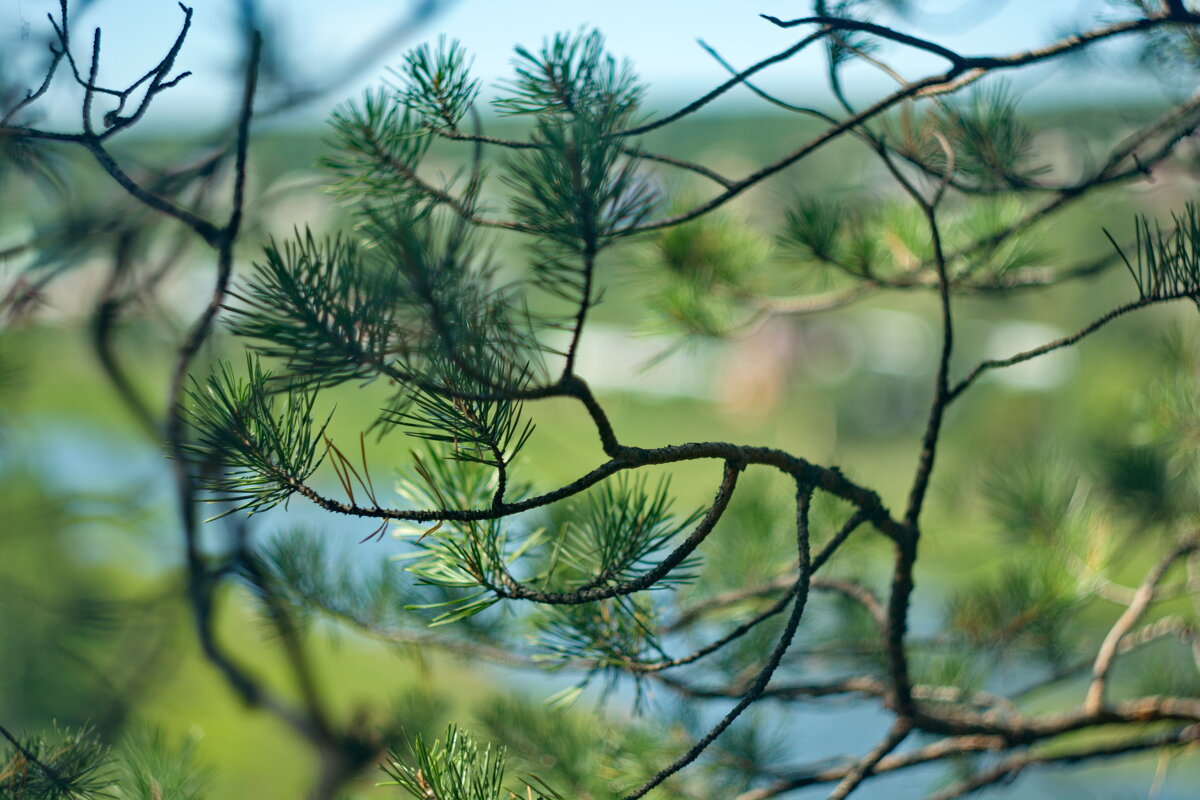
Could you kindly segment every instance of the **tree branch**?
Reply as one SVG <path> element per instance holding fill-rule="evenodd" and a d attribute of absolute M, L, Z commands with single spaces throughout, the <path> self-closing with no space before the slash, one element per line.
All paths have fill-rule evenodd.
<path fill-rule="evenodd" d="M 1093 677 L 1082 709 L 1088 713 L 1097 713 L 1104 704 L 1108 676 L 1117 655 L 1121 642 L 1146 612 L 1155 597 L 1156 589 L 1169 568 L 1179 559 L 1200 548 L 1200 537 L 1193 533 L 1181 541 L 1156 563 L 1136 590 L 1128 607 L 1110 629 L 1097 654 L 1093 667 Z"/>
<path fill-rule="evenodd" d="M 810 566 L 808 519 L 813 488 L 797 479 L 797 547 L 799 554 L 800 583 L 792 613 L 777 644 L 765 665 L 744 697 L 703 737 L 684 754 L 659 772 L 635 791 L 625 796 L 622 800 L 638 800 L 664 781 L 691 763 L 751 705 L 761 696 L 790 646 L 793 640 L 806 606 Z"/>
<path fill-rule="evenodd" d="M 1087 326 L 1073 334 L 1004 359 L 991 359 L 981 362 L 949 392 L 947 402 L 953 402 L 968 388 L 987 372 L 991 370 L 1016 365 L 1048 353 L 1071 346 L 1112 321 L 1130 312 L 1156 304 L 1192 297 L 1191 293 L 1178 293 L 1159 297 L 1146 297 L 1126 304 L 1110 311 Z"/>

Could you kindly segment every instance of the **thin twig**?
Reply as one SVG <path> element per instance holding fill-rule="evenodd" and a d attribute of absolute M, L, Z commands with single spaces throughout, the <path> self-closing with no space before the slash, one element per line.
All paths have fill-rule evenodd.
<path fill-rule="evenodd" d="M 1155 597 L 1156 589 L 1169 568 L 1179 559 L 1195 551 L 1200 545 L 1200 538 L 1193 534 L 1178 543 L 1153 566 L 1135 592 L 1129 606 L 1110 629 L 1099 649 L 1093 667 L 1093 678 L 1083 705 L 1084 712 L 1097 713 L 1104 704 L 1108 675 L 1118 653 L 1119 645 L 1146 612 Z"/>
<path fill-rule="evenodd" d="M 1072 765 L 1096 759 L 1106 759 L 1153 750 L 1190 744 L 1200 739 L 1200 727 L 1194 725 L 1178 730 L 1134 740 L 1099 746 L 1062 753 L 1042 754 L 1017 754 L 1004 759 L 994 766 L 984 770 L 931 796 L 929 800 L 951 800 L 971 794 L 988 786 L 1015 778 L 1029 767 L 1048 765 Z"/>
<path fill-rule="evenodd" d="M 912 721 L 903 717 L 895 721 L 885 738 L 878 743 L 873 749 L 859 760 L 829 796 L 829 800 L 845 800 L 873 771 L 882 759 L 902 743 L 913 729 Z"/>
<path fill-rule="evenodd" d="M 1177 293 L 1169 295 L 1143 298 L 1127 303 L 1108 312 L 1087 326 L 1073 334 L 1003 359 L 991 359 L 981 362 L 965 377 L 955 385 L 948 395 L 947 402 L 953 402 L 968 388 L 987 372 L 992 370 L 1016 365 L 1048 353 L 1071 346 L 1116 319 L 1126 314 L 1155 304 L 1182 299 L 1190 299 L 1192 295 L 1188 293 Z"/>
<path fill-rule="evenodd" d="M 745 695 L 713 728 L 684 754 L 660 771 L 635 791 L 625 796 L 622 800 L 638 800 L 673 775 L 690 764 L 752 704 L 761 696 L 792 643 L 805 609 L 808 594 L 807 585 L 810 572 L 809 533 L 809 513 L 813 487 L 797 481 L 797 544 L 800 568 L 800 585 L 791 614 L 780 638 L 766 663 Z"/>

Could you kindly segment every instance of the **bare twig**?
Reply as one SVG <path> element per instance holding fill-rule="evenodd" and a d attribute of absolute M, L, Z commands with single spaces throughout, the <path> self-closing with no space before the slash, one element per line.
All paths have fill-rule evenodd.
<path fill-rule="evenodd" d="M 1193 725 L 1167 733 L 1061 753 L 1043 754 L 1039 753 L 1014 755 L 1004 759 L 994 766 L 984 770 L 931 796 L 930 800 L 952 800 L 975 792 L 990 785 L 1015 778 L 1028 767 L 1048 765 L 1072 765 L 1096 759 L 1106 759 L 1153 750 L 1190 744 L 1200 738 L 1200 728 Z"/>
<path fill-rule="evenodd" d="M 829 800 L 844 800 L 869 776 L 878 765 L 880 761 L 903 742 L 912 730 L 912 721 L 903 717 L 895 721 L 885 738 L 874 748 L 860 759 L 829 796 Z"/>
<path fill-rule="evenodd" d="M 805 608 L 808 594 L 807 585 L 810 573 L 810 564 L 808 520 L 813 487 L 797 481 L 797 547 L 799 554 L 801 588 L 797 592 L 793 610 L 777 643 L 768 660 L 743 698 L 703 737 L 684 754 L 660 771 L 635 791 L 625 796 L 622 800 L 638 800 L 664 781 L 691 763 L 751 705 L 761 696 L 790 646 L 797 630 Z"/>
<path fill-rule="evenodd" d="M 1083 705 L 1084 712 L 1097 713 L 1104 704 L 1108 676 L 1122 641 L 1145 613 L 1154 599 L 1156 589 L 1169 568 L 1179 559 L 1195 551 L 1200 545 L 1200 539 L 1194 534 L 1181 541 L 1154 565 L 1136 591 L 1128 607 L 1108 632 L 1097 654 L 1093 667 L 1093 678 Z"/>
<path fill-rule="evenodd" d="M 1003 359 L 990 359 L 980 363 L 949 391 L 947 402 L 952 402 L 981 377 L 990 370 L 1012 366 L 1051 352 L 1071 346 L 1116 319 L 1128 313 L 1156 304 L 1182 299 L 1190 299 L 1191 293 L 1178 293 L 1170 295 L 1143 298 L 1123 305 L 1108 312 L 1087 326 L 1073 334 Z"/>

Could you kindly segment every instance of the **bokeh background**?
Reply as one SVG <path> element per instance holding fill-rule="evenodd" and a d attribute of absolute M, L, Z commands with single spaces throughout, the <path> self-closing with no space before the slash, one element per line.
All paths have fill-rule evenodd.
<path fill-rule="evenodd" d="M 92 723 L 107 733 L 154 725 L 190 741 L 214 770 L 212 798 L 296 797 L 312 778 L 305 748 L 271 718 L 244 710 L 199 653 L 179 588 L 182 560 L 167 465 L 105 379 L 89 340 L 90 313 L 105 278 L 104 264 L 83 259 L 39 263 L 40 253 L 25 251 L 0 260 L 3 284 L 39 268 L 70 272 L 39 293 L 30 310 L 0 335 L 0 722 L 17 731 Z M 635 243 L 605 265 L 608 295 L 584 341 L 580 369 L 601 394 L 625 439 L 649 446 L 690 439 L 723 439 L 779 447 L 823 463 L 836 463 L 889 498 L 901 496 L 913 462 L 936 353 L 933 296 L 918 292 L 886 295 L 830 315 L 776 319 L 730 341 L 664 337 L 646 295 L 646 252 Z M 803 3 L 461 0 L 440 4 L 396 41 L 379 38 L 404 11 L 391 1 L 262 3 L 262 23 L 281 54 L 277 96 L 309 86 L 321 91 L 257 126 L 251 153 L 251 223 L 241 263 L 254 259 L 257 243 L 305 225 L 328 232 L 346 225 L 346 215 L 320 187 L 329 179 L 316 163 L 329 146 L 324 122 L 335 106 L 382 82 L 407 47 L 444 36 L 462 41 L 486 85 L 506 77 L 513 45 L 537 46 L 553 32 L 597 27 L 648 83 L 647 108 L 670 111 L 724 80 L 728 74 L 695 41 L 701 39 L 741 68 L 794 40 L 756 16 L 805 14 Z M 1067 453 L 1081 462 L 1126 436 L 1133 399 L 1160 366 L 1151 355 L 1175 326 L 1194 325 L 1195 310 L 1179 307 L 1121 321 L 1079 348 L 993 377 L 953 414 L 936 483 L 915 619 L 934 619 L 956 583 L 1005 555 L 975 486 L 995 463 L 1024 451 Z M 340 713 L 413 713 L 414 697 L 442 699 L 430 716 L 462 719 L 512 693 L 538 700 L 570 685 L 570 675 L 538 681 L 403 643 L 380 644 L 343 625 L 324 621 L 310 637 L 321 678 Z M 1079 168 L 1109 143 L 1195 87 L 1155 83 L 1132 67 L 1132 52 L 1117 45 L 1083 60 L 1024 71 L 1010 80 L 1045 162 Z M 177 61 L 194 74 L 156 102 L 144 122 L 114 147 L 130 164 L 165 165 L 221 130 L 238 89 L 240 5 L 196 0 L 194 28 Z M 1041 343 L 1074 330 L 1130 294 L 1127 275 L 1111 273 L 1048 291 L 962 301 L 960 366 Z M 946 0 L 919 4 L 903 24 L 966 53 L 1002 52 L 1036 45 L 1113 9 L 1110 3 Z M 737 90 L 692 120 L 648 139 L 651 147 L 741 175 L 816 130 Z M 726 212 L 762 249 L 764 262 L 804 289 L 804 276 L 787 276 L 788 254 L 774 244 L 783 206 L 794 196 L 887 193 L 883 173 L 864 149 L 846 141 L 747 194 Z M 206 295 L 212 267 L 198 250 L 188 268 L 174 272 L 153 301 L 124 315 L 115 340 L 142 395 L 161 408 L 173 344 Z M 1040 233 L 1048 255 L 1082 261 L 1109 252 L 1103 229 L 1130 232 L 1134 213 L 1167 214 L 1195 195 L 1195 173 L 1183 166 L 1079 205 Z M 0 251 L 120 198 L 106 177 L 74 152 L 57 155 L 64 182 L 41 184 L 10 170 L 0 180 Z M 75 5 L 78 30 L 104 27 L 103 79 L 119 84 L 143 72 L 178 31 L 180 9 L 166 0 L 97 0 Z M 1173 770 L 1149 756 L 1083 772 L 1043 772 L 1022 785 L 1022 797 L 1188 797 L 1196 764 Z M 538 430 L 525 457 L 528 478 L 548 485 L 594 463 L 599 452 L 576 408 L 551 402 L 537 411 Z M 371 570 L 397 551 L 392 541 L 359 543 L 373 526 L 332 518 L 297 500 L 249 523 L 261 541 L 304 529 L 318 534 L 342 557 Z M 861 749 L 883 717 L 860 709 L 833 706 L 781 730 L 794 749 L 819 756 Z M 220 618 L 221 637 L 265 679 L 290 691 L 276 641 L 264 638 L 252 597 L 232 588 Z M 0 5 L 0 58 L 9 74 L 32 74 L 44 52 L 48 0 L 4 0 Z M 760 84 L 795 102 L 830 108 L 819 51 L 769 71 Z M 381 399 L 375 388 L 348 387 L 329 396 L 334 441 L 353 442 Z M 676 469 L 672 485 L 682 505 L 704 500 L 710 481 L 702 466 Z M 46 126 L 74 126 L 78 96 L 55 89 L 43 104 Z M 889 79 L 863 66 L 845 74 L 854 100 L 886 91 Z M 371 446 L 378 475 L 405 457 L 411 444 L 396 436 Z M 903 54 L 890 63 L 903 75 L 920 76 L 934 62 Z M 434 158 L 451 175 L 467 156 L 446 146 Z M 521 249 L 497 241 L 497 259 L 520 268 Z M 618 692 L 605 713 L 628 717 L 632 705 Z M 483 117 L 488 132 L 512 133 L 516 123 Z M 663 178 L 666 192 L 695 191 L 685 180 Z M 220 337 L 204 357 L 233 352 Z M 593 714 L 590 695 L 567 714 Z M 333 473 L 320 473 L 319 484 L 336 493 Z M 863 797 L 888 797 L 882 784 L 862 791 Z"/>

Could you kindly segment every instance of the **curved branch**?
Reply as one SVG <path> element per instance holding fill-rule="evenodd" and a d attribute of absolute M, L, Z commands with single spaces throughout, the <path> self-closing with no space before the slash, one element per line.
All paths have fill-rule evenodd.
<path fill-rule="evenodd" d="M 786 589 L 794 590 L 798 581 L 798 575 L 794 572 L 786 572 L 760 585 L 722 593 L 702 601 L 682 612 L 676 620 L 666 628 L 666 632 L 674 632 L 686 627 L 699 619 L 715 610 L 758 597 Z M 816 573 L 849 536 L 866 521 L 866 516 L 860 511 L 852 515 L 813 559 L 811 569 L 812 573 Z M 834 583 L 845 583 L 840 581 L 828 581 L 832 590 L 843 591 L 833 586 Z M 814 579 L 813 584 L 814 588 L 822 588 L 821 581 Z M 868 589 L 861 589 L 872 598 Z"/>
<path fill-rule="evenodd" d="M 1156 563 L 1136 590 L 1128 607 L 1108 632 L 1097 654 L 1093 668 L 1093 677 L 1082 708 L 1087 712 L 1095 713 L 1104 705 L 1108 674 L 1117 656 L 1121 641 L 1139 621 L 1155 598 L 1157 587 L 1168 570 L 1176 561 L 1200 548 L 1200 539 L 1194 534 L 1180 542 Z"/>
<path fill-rule="evenodd" d="M 625 796 L 622 800 L 638 800 L 673 775 L 690 764 L 752 704 L 761 696 L 790 646 L 793 640 L 806 606 L 811 563 L 809 548 L 809 513 L 813 487 L 797 481 L 797 545 L 799 560 L 800 578 L 792 613 L 777 644 L 766 663 L 745 695 L 718 723 L 687 752 L 655 775 L 635 791 Z"/>
<path fill-rule="evenodd" d="M 877 493 L 849 479 L 836 467 L 822 467 L 775 448 L 734 445 L 726 442 L 695 442 L 654 448 L 642 448 L 620 445 L 614 449 L 614 457 L 573 482 L 553 491 L 524 500 L 502 504 L 499 508 L 406 510 L 366 507 L 345 503 L 322 496 L 310 487 L 294 478 L 287 481 L 293 490 L 327 510 L 358 517 L 423 522 L 446 521 L 475 521 L 496 519 L 547 505 L 575 494 L 622 470 L 651 465 L 663 465 L 703 459 L 716 459 L 748 465 L 771 466 L 797 479 L 852 503 L 862 511 L 866 519 L 884 534 L 894 539 L 908 536 L 908 527 L 893 518 Z"/>
<path fill-rule="evenodd" d="M 630 671 L 640 674 L 650 674 L 693 663 L 719 650 L 744 636 L 760 624 L 782 612 L 793 599 L 799 587 L 799 580 L 791 579 L 792 589 L 768 608 L 740 624 L 724 635 L 686 656 L 650 663 L 631 665 Z"/>
<path fill-rule="evenodd" d="M 1155 304 L 1183 299 L 1192 299 L 1193 295 L 1189 293 L 1178 293 L 1159 297 L 1146 297 L 1126 304 L 1110 311 L 1089 325 L 1073 334 L 1035 348 L 1014 355 L 1004 359 L 992 359 L 981 362 L 964 378 L 951 389 L 946 402 L 951 403 L 988 371 L 1016 365 L 1056 350 L 1071 346 L 1112 321 L 1126 314 Z"/>
<path fill-rule="evenodd" d="M 829 800 L 844 800 L 866 779 L 874 772 L 880 761 L 902 743 L 913 729 L 911 720 L 901 717 L 895 721 L 884 739 L 856 763 L 829 796 Z"/>
<path fill-rule="evenodd" d="M 627 235 L 674 226 L 706 214 L 771 176 L 804 158 L 820 147 L 883 113 L 904 100 L 940 91 L 960 80 L 972 80 L 989 71 L 1018 68 L 1051 59 L 1113 37 L 1150 30 L 1179 21 L 1164 15 L 1156 15 L 1140 19 L 1113 24 L 1063 38 L 1045 47 L 1004 56 L 964 57 L 944 73 L 924 78 L 910 83 L 832 126 L 790 154 L 736 182 L 724 192 L 690 210 L 627 230 Z M 664 125 L 695 110 L 694 105 L 650 125 L 624 132 L 629 135 Z M 723 85 L 722 92 L 761 68 L 756 65 Z M 809 41 L 828 32 L 827 28 L 805 40 Z"/>
<path fill-rule="evenodd" d="M 789 28 L 804 25 L 820 25 L 832 30 L 864 32 L 934 54 L 950 61 L 952 65 L 958 66 L 967 61 L 962 55 L 934 42 L 900 32 L 888 27 L 864 21 L 855 20 L 843 17 L 813 16 L 786 21 L 761 13 L 760 17 L 781 28 Z"/>
<path fill-rule="evenodd" d="M 700 98 L 677 111 L 664 117 L 634 128 L 627 129 L 616 134 L 624 137 L 640 135 L 665 126 L 697 111 L 728 91 L 769 66 L 788 60 L 825 35 L 828 31 L 822 30 L 806 37 L 790 47 L 774 55 L 760 61 L 735 75 L 728 80 Z"/>
<path fill-rule="evenodd" d="M 528 588 L 506 574 L 504 586 L 488 586 L 498 597 L 531 601 L 539 604 L 558 605 L 576 605 L 594 602 L 650 589 L 690 556 L 714 529 L 727 507 L 736 486 L 737 478 L 744 465 L 735 461 L 726 461 L 723 476 L 715 498 L 708 511 L 685 541 L 672 551 L 655 567 L 634 579 L 620 583 L 583 589 L 570 593 L 548 592 Z"/>

